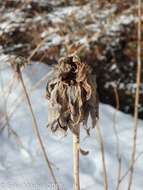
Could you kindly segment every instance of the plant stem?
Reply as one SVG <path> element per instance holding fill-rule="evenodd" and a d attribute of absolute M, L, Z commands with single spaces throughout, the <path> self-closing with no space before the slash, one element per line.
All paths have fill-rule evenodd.
<path fill-rule="evenodd" d="M 19 79 L 21 83 L 26 97 L 30 112 L 32 116 L 33 123 L 32 127 L 33 125 L 34 134 L 35 132 L 36 139 L 40 146 L 44 157 L 46 162 L 48 166 L 48 168 L 55 184 L 56 185 L 56 189 L 60 190 L 59 186 L 56 179 L 53 171 L 49 160 L 45 149 L 42 141 L 38 127 L 37 121 L 34 113 L 33 110 L 31 103 L 30 98 L 27 91 L 22 75 L 21 70 L 18 76 L 19 76 Z"/>
<path fill-rule="evenodd" d="M 102 164 L 103 168 L 104 176 L 104 190 L 108 190 L 108 185 L 107 172 L 105 160 L 104 147 L 103 139 L 102 136 L 99 125 L 97 123 L 96 127 L 97 131 L 97 134 L 99 141 L 101 153 Z"/>
<path fill-rule="evenodd" d="M 115 134 L 116 140 L 117 154 L 118 166 L 117 181 L 117 185 L 116 190 L 119 190 L 120 184 L 121 173 L 122 165 L 122 161 L 120 149 L 120 146 L 119 139 L 120 141 L 119 137 L 116 124 L 117 120 L 116 122 L 117 118 L 117 111 L 119 110 L 120 106 L 119 96 L 118 92 L 117 87 L 113 86 L 114 93 L 115 95 L 116 105 L 116 109 L 114 113 L 113 120 L 113 129 Z"/>
<path fill-rule="evenodd" d="M 137 40 L 138 45 L 137 50 L 137 63 L 136 80 L 136 86 L 137 84 L 135 96 L 134 115 L 134 123 L 133 140 L 132 150 L 131 159 L 131 166 L 132 166 L 130 171 L 129 178 L 128 190 L 130 190 L 132 185 L 134 169 L 135 158 L 136 154 L 136 144 L 137 138 L 138 122 L 138 109 L 140 93 L 141 74 L 141 0 L 138 0 L 138 31 L 137 35 L 138 41 Z"/>
<path fill-rule="evenodd" d="M 73 133 L 73 137 L 72 135 L 73 141 L 73 176 L 74 180 L 73 189 L 76 190 L 80 190 L 80 184 L 79 169 L 79 160 L 80 144 L 80 134 L 79 125 L 78 127 L 77 134 Z"/>

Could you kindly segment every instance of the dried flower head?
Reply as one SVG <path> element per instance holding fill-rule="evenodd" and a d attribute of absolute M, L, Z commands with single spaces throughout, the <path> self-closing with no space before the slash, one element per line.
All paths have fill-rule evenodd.
<path fill-rule="evenodd" d="M 62 129 L 66 132 L 68 128 L 71 129 L 72 132 L 77 133 L 77 128 L 81 122 L 83 123 L 88 134 L 90 129 L 91 128 L 87 128 L 87 119 L 90 114 L 92 121 L 92 127 L 94 127 L 96 123 L 98 116 L 98 103 L 96 89 L 96 85 L 95 81 L 92 76 L 90 67 L 86 64 L 80 61 L 78 57 L 74 55 L 66 57 L 60 59 L 58 63 L 54 68 L 52 73 L 51 78 L 47 83 L 46 92 L 46 96 L 48 99 L 48 105 L 49 103 L 48 112 L 49 112 L 48 117 L 48 127 L 55 133 L 58 129 Z"/>
<path fill-rule="evenodd" d="M 24 57 L 12 55 L 10 57 L 10 63 L 13 69 L 17 75 L 17 78 L 19 74 L 21 69 L 27 64 L 29 63 L 27 61 Z"/>

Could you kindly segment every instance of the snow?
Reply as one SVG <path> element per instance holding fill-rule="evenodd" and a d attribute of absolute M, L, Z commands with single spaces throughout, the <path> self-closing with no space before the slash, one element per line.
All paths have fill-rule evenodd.
<path fill-rule="evenodd" d="M 137 17 L 134 16 L 132 12 L 125 12 L 125 15 L 120 15 L 116 16 L 114 15 L 117 9 L 115 5 L 110 6 L 103 9 L 100 9 L 94 1 L 82 6 L 78 6 L 72 5 L 63 7 L 55 6 L 55 4 L 60 4 L 61 2 L 52 1 L 48 2 L 53 6 L 53 11 L 41 14 L 37 14 L 33 16 L 25 6 L 25 12 L 21 6 L 15 10 L 14 8 L 7 8 L 3 13 L 0 19 L 0 36 L 2 37 L 3 41 L 6 37 L 10 38 L 15 32 L 17 33 L 18 31 L 26 33 L 26 37 L 22 41 L 23 48 L 21 50 L 21 43 L 17 45 L 15 40 L 11 43 L 16 43 L 16 45 L 12 46 L 12 47 L 6 44 L 3 49 L 11 53 L 13 49 L 15 53 L 21 51 L 24 47 L 24 51 L 32 50 L 33 44 L 38 43 L 37 41 L 33 40 L 27 43 L 27 38 L 31 36 L 30 33 L 34 30 L 34 36 L 39 35 L 38 39 L 43 38 L 47 39 L 47 42 L 38 49 L 37 53 L 42 53 L 46 50 L 51 49 L 51 44 L 55 46 L 62 45 L 64 47 L 60 49 L 59 54 L 61 55 L 65 54 L 66 50 L 65 45 L 67 41 L 71 45 L 74 43 L 78 45 L 81 44 L 85 45 L 85 48 L 88 52 L 89 47 L 92 42 L 97 42 L 102 35 L 110 36 L 116 36 L 112 43 L 108 42 L 114 46 L 118 45 L 119 37 L 117 32 L 120 31 L 129 24 L 136 21 Z M 40 1 L 39 4 L 47 4 L 47 1 Z M 109 45 L 108 49 L 114 48 Z M 26 47 L 29 43 L 29 48 Z M 104 39 L 107 41 L 107 38 Z M 90 38 L 90 40 L 86 40 Z"/>
<path fill-rule="evenodd" d="M 9 116 L 9 125 L 18 135 L 21 142 L 20 144 L 12 133 L 8 138 L 8 130 L 7 126 L 0 134 L 0 143 L 1 147 L 0 156 L 0 190 L 41 190 L 56 189 L 51 178 L 40 149 L 36 142 L 32 128 L 31 116 L 28 110 L 26 101 L 23 97 L 24 95 L 20 84 L 13 79 L 13 76 L 11 69 L 7 64 L 2 61 L 0 64 L 1 69 L 0 72 L 0 76 L 2 81 L 0 87 L 0 112 L 1 116 L 5 116 L 5 111 L 6 109 Z M 32 65 L 28 65 L 23 71 L 24 78 L 28 91 L 30 95 L 34 111 L 38 122 L 39 128 L 43 141 L 57 179 L 61 188 L 61 189 L 70 190 L 72 189 L 72 138 L 70 130 L 65 138 L 59 134 L 52 134 L 46 128 L 48 112 L 47 101 L 44 96 L 46 81 L 41 82 L 39 86 L 35 90 L 31 90 L 36 83 L 51 70 L 51 67 L 33 62 Z M 100 104 L 100 118 L 99 123 L 104 141 L 105 151 L 105 155 L 109 186 L 109 190 L 115 190 L 117 182 L 118 163 L 117 156 L 117 145 L 114 130 L 114 117 L 116 112 L 116 127 L 119 139 L 120 150 L 122 161 L 122 166 L 121 177 L 126 172 L 129 166 L 131 151 L 131 143 L 133 138 L 132 134 L 133 124 L 133 120 L 132 116 L 123 113 L 115 110 L 115 109 L 108 105 Z M 99 145 L 96 130 L 91 130 L 91 137 L 86 137 L 84 130 L 81 130 L 81 145 L 82 149 L 90 151 L 88 156 L 81 156 L 80 168 L 81 188 L 83 190 L 91 189 L 89 190 L 103 190 L 103 172 Z M 142 190 L 142 160 L 142 154 L 136 162 L 133 185 L 133 190 Z M 143 121 L 139 121 L 139 125 L 137 145 L 137 155 L 141 153 L 143 145 L 142 137 L 143 135 Z M 6 101 L 6 105 L 3 101 L 4 93 L 7 94 L 9 89 L 7 85 L 13 80 L 13 87 Z M 121 183 L 120 189 L 125 190 L 127 189 L 128 179 L 128 175 Z M 15 107 L 18 99 L 22 99 L 21 103 L 14 112 L 10 118 L 10 114 Z M 4 119 L 0 119 L 0 127 L 4 124 Z M 3 60 L 7 60 L 3 54 Z M 90 118 L 88 124 L 90 126 Z"/>

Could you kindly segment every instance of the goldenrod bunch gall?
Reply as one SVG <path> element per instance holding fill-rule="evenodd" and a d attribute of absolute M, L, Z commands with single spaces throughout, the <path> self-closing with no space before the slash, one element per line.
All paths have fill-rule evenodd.
<path fill-rule="evenodd" d="M 73 56 L 64 57 L 60 59 L 58 63 L 54 68 L 50 79 L 47 84 L 46 91 L 46 96 L 48 99 L 48 127 L 55 133 L 58 129 L 62 129 L 66 132 L 69 127 L 73 133 L 77 133 L 77 127 L 79 127 L 79 124 L 83 122 L 84 126 L 87 124 L 87 120 L 90 114 L 92 121 L 92 127 L 94 127 L 96 123 L 98 116 L 98 105 L 96 89 L 96 84 L 93 79 L 91 72 L 91 70 L 88 65 L 80 61 L 80 60 L 77 56 L 73 55 Z M 89 135 L 89 128 L 85 127 Z"/>

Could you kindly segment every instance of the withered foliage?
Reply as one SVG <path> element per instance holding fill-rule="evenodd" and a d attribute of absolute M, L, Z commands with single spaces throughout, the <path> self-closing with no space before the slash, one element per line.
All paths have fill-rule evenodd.
<path fill-rule="evenodd" d="M 93 80 L 90 67 L 86 64 L 80 61 L 78 57 L 74 55 L 69 56 L 61 58 L 56 66 L 55 66 L 51 75 L 51 79 L 47 83 L 46 92 L 46 96 L 48 99 L 49 108 L 48 106 L 48 128 L 49 126 L 53 133 L 60 129 L 64 130 L 65 132 L 69 129 L 74 133 L 76 133 L 80 123 L 83 123 L 88 135 L 91 127 L 95 127 L 98 116 L 98 104 L 95 79 Z M 90 114 L 92 121 L 92 126 L 87 127 L 87 121 Z"/>

